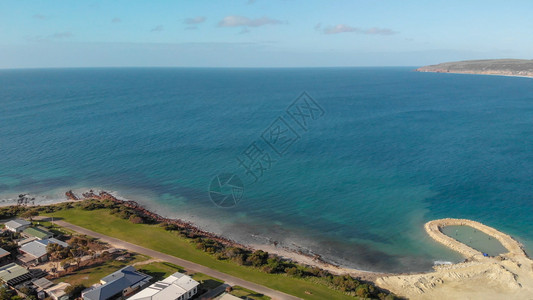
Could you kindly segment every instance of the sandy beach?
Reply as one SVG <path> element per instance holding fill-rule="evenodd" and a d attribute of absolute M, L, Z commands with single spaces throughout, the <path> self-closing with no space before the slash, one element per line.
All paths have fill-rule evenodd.
<path fill-rule="evenodd" d="M 465 262 L 451 265 L 436 266 L 434 271 L 421 274 L 384 276 L 377 279 L 375 284 L 410 299 L 533 299 L 533 262 L 524 251 L 521 244 L 508 235 L 488 226 L 475 221 L 463 219 L 441 219 L 428 222 L 425 226 L 426 232 L 434 239 L 440 243 L 460 253 L 466 258 Z M 495 238 L 509 251 L 496 257 L 486 257 L 479 251 L 459 242 L 452 238 L 442 233 L 441 228 L 450 225 L 457 225 L 470 226 Z"/>

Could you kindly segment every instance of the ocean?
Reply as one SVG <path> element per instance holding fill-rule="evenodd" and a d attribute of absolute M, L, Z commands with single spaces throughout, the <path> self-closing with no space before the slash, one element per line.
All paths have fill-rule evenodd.
<path fill-rule="evenodd" d="M 399 68 L 199 69 L 191 68 L 127 68 L 0 70 L 0 204 L 10 203 L 22 192 L 36 196 L 35 205 L 63 199 L 67 190 L 106 189 L 124 198 L 137 201 L 163 215 L 193 221 L 201 227 L 244 243 L 278 245 L 320 255 L 329 261 L 349 267 L 375 271 L 410 272 L 430 270 L 434 261 L 461 261 L 461 256 L 429 239 L 422 225 L 432 219 L 448 217 L 474 219 L 516 237 L 533 254 L 533 79 L 526 78 L 413 72 L 414 67 Z M 230 174 L 239 180 L 220 189 L 217 179 L 229 177 L 219 174 Z M 231 195 L 222 200 L 215 195 Z"/>

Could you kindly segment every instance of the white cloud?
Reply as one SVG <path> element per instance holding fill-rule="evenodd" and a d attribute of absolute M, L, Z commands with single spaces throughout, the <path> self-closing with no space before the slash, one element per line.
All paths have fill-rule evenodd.
<path fill-rule="evenodd" d="M 226 17 L 218 23 L 218 27 L 257 27 L 267 25 L 274 25 L 284 23 L 278 20 L 266 17 L 263 17 L 255 19 L 251 19 L 243 16 L 239 16 L 235 15 L 236 16 L 228 16 Z"/>
<path fill-rule="evenodd" d="M 323 29 L 323 34 L 335 34 L 342 33 L 353 32 L 361 34 L 376 35 L 393 35 L 398 33 L 388 28 L 381 28 L 375 27 L 367 29 L 363 29 L 343 24 L 339 24 L 332 27 L 328 27 Z M 315 29 L 319 29 L 320 27 L 315 26 Z"/>
<path fill-rule="evenodd" d="M 380 28 L 374 27 L 364 31 L 365 34 L 382 35 L 393 35 L 399 33 L 397 32 L 387 28 Z"/>
<path fill-rule="evenodd" d="M 193 24 L 198 24 L 202 23 L 206 21 L 206 17 L 202 16 L 196 16 L 198 17 L 190 18 L 185 19 L 184 24 L 195 25 Z"/>

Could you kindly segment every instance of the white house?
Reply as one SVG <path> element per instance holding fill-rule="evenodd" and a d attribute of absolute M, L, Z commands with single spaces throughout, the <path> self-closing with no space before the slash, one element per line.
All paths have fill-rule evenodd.
<path fill-rule="evenodd" d="M 31 222 L 25 220 L 19 219 L 15 219 L 5 223 L 5 226 L 7 230 L 14 232 L 21 232 L 25 229 L 29 227 L 31 224 Z"/>
<path fill-rule="evenodd" d="M 190 276 L 177 272 L 161 281 L 156 282 L 128 299 L 129 300 L 186 300 L 192 298 L 197 293 L 198 281 L 193 280 Z"/>

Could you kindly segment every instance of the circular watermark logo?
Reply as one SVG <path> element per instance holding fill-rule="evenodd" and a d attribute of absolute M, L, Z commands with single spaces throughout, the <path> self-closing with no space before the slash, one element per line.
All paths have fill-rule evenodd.
<path fill-rule="evenodd" d="M 233 207 L 237 205 L 242 198 L 244 194 L 244 185 L 240 178 L 236 175 L 232 173 L 221 173 L 213 178 L 209 186 L 209 196 L 211 200 L 216 206 L 226 208 Z"/>

